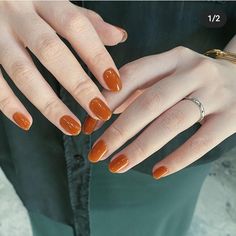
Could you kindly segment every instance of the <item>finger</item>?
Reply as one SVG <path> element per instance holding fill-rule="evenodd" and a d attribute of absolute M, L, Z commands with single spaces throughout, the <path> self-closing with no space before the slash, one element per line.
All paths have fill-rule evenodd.
<path fill-rule="evenodd" d="M 153 177 L 157 179 L 174 173 L 184 168 L 194 162 L 200 158 L 220 143 L 228 137 L 232 135 L 234 132 L 229 124 L 231 122 L 232 124 L 235 123 L 230 116 L 219 115 L 217 114 L 207 120 L 196 133 L 181 146 L 161 161 L 156 164 L 153 168 Z"/>
<path fill-rule="evenodd" d="M 133 104 L 124 111 L 112 124 L 103 134 L 98 140 L 105 140 L 108 148 L 109 146 L 109 151 L 100 155 L 99 153 L 95 155 L 93 149 L 96 149 L 96 143 L 93 147 L 91 153 L 93 153 L 90 157 L 90 159 L 97 160 L 105 159 L 111 154 L 139 132 L 147 125 L 160 115 L 165 111 L 174 105 L 185 97 L 193 91 L 195 91 L 199 85 L 200 81 L 193 78 L 193 75 L 188 74 L 188 79 L 185 75 L 171 76 L 160 81 L 147 90 L 133 102 Z"/>
<path fill-rule="evenodd" d="M 29 130 L 31 125 L 32 125 L 32 118 L 31 116 L 26 109 L 19 100 L 14 94 L 3 77 L 3 76 L 0 68 L 0 111 L 9 119 L 14 123 L 24 130 Z"/>
<path fill-rule="evenodd" d="M 15 29 L 23 42 L 37 57 L 42 63 L 55 77 L 60 83 L 79 103 L 89 114 L 91 116 L 96 119 L 108 120 L 111 116 L 111 112 L 104 98 L 95 84 L 91 80 L 84 71 L 70 51 L 48 24 L 45 23 L 39 16 L 30 14 L 28 17 L 20 16 L 23 18 L 19 20 L 23 26 L 19 26 L 17 22 Z"/>
<path fill-rule="evenodd" d="M 132 102 L 144 92 L 146 88 L 169 75 L 175 70 L 177 61 L 176 61 L 178 54 L 181 51 L 178 49 L 172 49 L 172 50 L 156 55 L 152 56 L 148 56 L 129 63 L 120 69 L 120 74 L 122 79 L 123 89 L 118 93 L 112 94 L 104 90 L 103 94 L 111 109 L 115 114 L 123 112 Z M 95 122 L 95 120 L 88 116 L 85 120 L 83 124 L 83 131 L 85 131 L 85 134 L 90 134 L 94 131 L 100 128 L 105 122 L 99 121 Z M 150 68 L 150 65 L 154 65 Z"/>
<path fill-rule="evenodd" d="M 68 2 L 61 2 L 55 5 L 51 2 L 47 4 L 43 4 L 42 2 L 37 2 L 36 5 L 37 10 L 42 17 L 63 37 L 67 39 L 88 67 L 93 74 L 98 80 L 103 87 L 111 91 L 119 91 L 122 86 L 121 81 L 119 77 L 119 73 L 111 57 L 105 48 L 96 31 L 91 23 L 87 17 L 81 12 L 79 8 Z"/>
<path fill-rule="evenodd" d="M 141 89 L 137 90 L 129 97 L 119 106 L 115 109 L 113 113 L 115 114 L 119 114 L 121 113 L 135 101 L 135 99 L 139 97 L 145 90 L 146 89 Z"/>
<path fill-rule="evenodd" d="M 99 122 L 98 120 L 93 118 L 89 116 L 87 116 L 84 121 L 82 127 L 82 132 L 87 135 L 89 135 L 94 131 L 97 126 Z"/>
<path fill-rule="evenodd" d="M 120 69 L 120 74 L 122 79 L 123 89 L 118 93 L 112 94 L 104 90 L 103 94 L 110 107 L 116 114 L 122 112 L 140 95 L 149 87 L 167 76 L 170 76 L 176 68 L 177 59 L 182 49 L 176 48 L 169 51 L 159 54 L 152 56 L 148 56 L 137 60 L 127 64 Z M 92 130 L 90 125 L 88 128 L 86 126 L 92 122 L 86 122 L 92 120 L 92 119 L 88 117 L 83 124 L 84 128 L 82 129 L 88 132 L 85 134 L 90 134 L 94 131 L 100 128 L 103 124 L 103 122 L 99 121 L 93 126 Z M 150 65 L 154 65 L 151 68 Z"/>
<path fill-rule="evenodd" d="M 114 173 L 121 173 L 125 172 L 141 162 L 160 149 L 177 135 L 192 126 L 199 118 L 199 108 L 193 103 L 186 100 L 182 100 L 174 106 L 162 114 L 145 129 L 132 143 L 127 146 L 113 157 L 110 162 L 109 166 L 109 170 Z M 109 145 L 107 148 L 109 149 Z"/>
<path fill-rule="evenodd" d="M 52 89 L 44 79 L 34 65 L 29 55 L 24 48 L 20 45 L 10 36 L 5 35 L 3 41 L 8 43 L 0 42 L 0 62 L 10 77 L 19 89 L 38 109 L 43 115 L 64 133 L 70 135 L 75 135 L 79 134 L 81 128 L 80 122 L 66 106 L 56 95 Z"/>
<path fill-rule="evenodd" d="M 127 40 L 128 36 L 127 32 L 123 29 L 119 27 L 115 26 L 104 21 L 100 15 L 93 11 L 85 8 L 80 8 L 80 9 L 83 13 L 90 21 L 95 29 L 104 45 L 111 46 L 113 46 L 119 43 L 125 42 Z"/>
<path fill-rule="evenodd" d="M 132 62 L 127 64 L 120 69 L 120 74 L 122 79 L 123 89 L 118 93 L 110 93 L 104 89 L 103 94 L 111 109 L 114 110 L 120 106 L 125 100 L 129 98 L 131 94 L 135 94 L 137 90 L 142 91 L 150 87 L 159 81 L 173 74 L 176 69 L 177 60 L 181 51 L 180 49 L 176 48 L 169 51 L 155 55 L 145 57 Z"/>
<path fill-rule="evenodd" d="M 83 123 L 82 128 L 83 133 L 89 135 L 101 127 L 104 123 L 103 121 L 99 121 L 95 119 L 94 119 L 88 115 Z M 134 100 L 144 92 L 144 90 L 137 90 L 129 97 L 117 108 L 116 109 L 113 113 L 113 114 L 117 114 L 121 113 L 130 105 L 134 102 Z"/>

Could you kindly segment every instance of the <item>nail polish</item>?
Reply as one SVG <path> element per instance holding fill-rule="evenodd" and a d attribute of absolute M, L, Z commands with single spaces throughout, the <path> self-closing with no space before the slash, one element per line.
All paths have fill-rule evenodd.
<path fill-rule="evenodd" d="M 163 166 L 162 166 L 158 168 L 153 172 L 153 177 L 156 179 L 160 179 L 162 177 L 166 174 L 168 173 L 168 171 L 167 167 Z"/>
<path fill-rule="evenodd" d="M 88 156 L 89 161 L 94 163 L 99 161 L 105 154 L 107 151 L 107 147 L 104 141 L 103 140 L 99 140 L 92 149 L 89 153 Z"/>
<path fill-rule="evenodd" d="M 123 168 L 129 164 L 128 159 L 125 155 L 121 154 L 123 155 L 120 155 L 114 159 L 109 163 L 109 170 L 113 173 L 115 173 L 119 171 Z"/>
<path fill-rule="evenodd" d="M 120 91 L 122 87 L 122 85 L 119 75 L 116 73 L 114 69 L 110 68 L 106 70 L 103 75 L 104 81 L 105 81 L 107 85 L 110 90 L 110 91 L 117 92 L 115 91 Z"/>
<path fill-rule="evenodd" d="M 89 106 L 91 110 L 98 119 L 105 121 L 109 119 L 110 119 L 110 118 L 112 114 L 112 113 L 108 106 L 99 98 L 95 98 L 90 102 Z"/>
<path fill-rule="evenodd" d="M 82 127 L 82 131 L 83 133 L 88 135 L 92 133 L 94 130 L 98 121 L 98 120 L 91 118 L 93 117 L 87 116 L 84 122 Z"/>
<path fill-rule="evenodd" d="M 13 119 L 18 125 L 20 127 L 24 130 L 29 130 L 29 129 L 31 125 L 29 119 L 23 114 L 19 112 L 17 112 L 13 114 Z"/>
<path fill-rule="evenodd" d="M 59 122 L 63 129 L 67 132 L 72 135 L 77 135 L 79 134 L 81 130 L 81 126 L 80 125 L 75 119 L 68 115 L 65 115 L 61 117 Z"/>

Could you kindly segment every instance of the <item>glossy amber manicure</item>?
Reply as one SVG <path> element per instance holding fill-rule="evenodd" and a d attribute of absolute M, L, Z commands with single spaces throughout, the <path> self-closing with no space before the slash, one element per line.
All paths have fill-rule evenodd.
<path fill-rule="evenodd" d="M 121 90 L 122 86 L 122 84 L 119 76 L 115 71 L 114 69 L 110 68 L 106 70 L 103 75 L 104 80 L 106 83 L 109 89 L 114 92 L 117 91 Z"/>
<path fill-rule="evenodd" d="M 83 133 L 88 135 L 92 133 L 94 130 L 98 121 L 98 120 L 91 118 L 93 117 L 87 116 L 83 124 L 82 129 Z"/>
<path fill-rule="evenodd" d="M 162 166 L 158 168 L 153 172 L 153 177 L 156 179 L 160 179 L 162 177 L 166 174 L 168 173 L 168 171 L 167 167 L 163 166 Z"/>
<path fill-rule="evenodd" d="M 20 127 L 24 130 L 29 130 L 29 129 L 31 125 L 29 119 L 23 114 L 19 112 L 17 112 L 13 114 L 13 119 L 18 125 Z"/>
<path fill-rule="evenodd" d="M 80 133 L 81 129 L 81 127 L 79 123 L 74 119 L 70 116 L 69 115 L 65 115 L 60 118 L 60 124 L 65 131 L 72 135 L 78 135 Z"/>
<path fill-rule="evenodd" d="M 89 106 L 91 110 L 98 119 L 105 121 L 109 119 L 110 119 L 110 118 L 112 114 L 111 110 L 108 107 L 102 100 L 98 98 L 94 98 L 90 103 Z"/>
<path fill-rule="evenodd" d="M 104 141 L 103 140 L 99 140 L 92 149 L 89 153 L 88 156 L 89 161 L 92 162 L 96 162 L 100 160 L 104 155 L 107 151 L 107 147 Z"/>
<path fill-rule="evenodd" d="M 119 171 L 123 168 L 128 165 L 129 161 L 128 163 L 128 158 L 124 155 L 123 154 L 119 156 L 113 160 L 109 163 L 109 170 L 113 173 L 115 173 Z"/>

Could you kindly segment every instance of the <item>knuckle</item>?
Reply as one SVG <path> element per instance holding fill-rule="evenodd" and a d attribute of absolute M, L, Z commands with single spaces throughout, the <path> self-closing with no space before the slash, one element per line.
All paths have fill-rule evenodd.
<path fill-rule="evenodd" d="M 131 63 L 129 63 L 121 67 L 119 71 L 121 73 L 119 74 L 123 76 L 121 77 L 129 78 L 133 78 L 135 73 L 134 73 L 137 69 L 138 68 Z"/>
<path fill-rule="evenodd" d="M 174 110 L 176 111 L 171 111 L 165 116 L 161 122 L 162 123 L 161 126 L 165 129 L 171 132 L 173 132 L 173 130 L 179 129 L 182 125 L 184 123 L 185 115 L 183 111 L 179 110 Z"/>
<path fill-rule="evenodd" d="M 9 108 L 10 103 L 11 105 L 12 100 L 12 96 L 6 96 L 1 98 L 0 99 L 0 110 L 4 112 L 5 111 L 8 106 Z"/>
<path fill-rule="evenodd" d="M 103 51 L 101 51 L 97 53 L 92 56 L 88 57 L 87 62 L 87 63 L 93 67 L 96 67 L 100 65 L 102 61 L 103 64 L 105 57 L 106 59 L 107 55 L 106 52 L 102 50 Z"/>
<path fill-rule="evenodd" d="M 59 108 L 61 104 L 58 98 L 54 98 L 46 102 L 42 108 L 42 112 L 46 117 L 50 117 L 53 112 Z"/>
<path fill-rule="evenodd" d="M 89 94 L 96 94 L 96 92 L 94 86 L 92 86 L 90 81 L 86 79 L 79 79 L 81 80 L 77 80 L 79 81 L 73 85 L 70 92 L 71 92 L 71 93 L 75 98 L 79 98 L 88 97 Z"/>
<path fill-rule="evenodd" d="M 28 84 L 33 77 L 33 70 L 31 66 L 28 62 L 21 61 L 17 61 L 13 63 L 11 67 L 11 75 L 15 83 L 22 87 L 23 85 Z"/>
<path fill-rule="evenodd" d="M 70 11 L 65 15 L 64 24 L 64 28 L 66 33 L 69 34 L 72 32 L 76 32 L 80 31 L 80 32 L 85 30 L 87 29 L 88 21 L 86 17 L 81 14 L 77 13 L 79 12 Z"/>
<path fill-rule="evenodd" d="M 162 97 L 162 93 L 161 95 L 160 91 L 155 92 L 155 94 L 145 94 L 143 97 L 142 95 L 141 106 L 142 107 L 149 113 L 154 114 L 158 111 L 161 106 L 163 98 Z"/>
<path fill-rule="evenodd" d="M 1 62 L 3 58 L 8 61 L 9 59 L 10 61 L 11 56 L 11 52 L 12 50 L 10 46 L 6 46 L 2 45 L 2 44 L 1 42 L 0 49 L 0 54 Z"/>
<path fill-rule="evenodd" d="M 101 20 L 102 18 L 98 13 L 94 11 L 89 9 L 85 9 L 85 15 L 89 16 L 87 17 L 95 18 Z"/>
<path fill-rule="evenodd" d="M 124 140 L 126 137 L 126 133 L 123 131 L 125 130 L 123 130 L 116 125 L 114 123 L 111 127 L 110 125 L 109 131 L 109 135 L 110 133 L 111 137 L 114 137 L 117 141 L 122 140 Z"/>
<path fill-rule="evenodd" d="M 136 155 L 140 158 L 141 157 L 145 157 L 147 156 L 147 152 L 146 149 L 140 140 L 137 138 L 133 144 L 132 143 L 134 151 L 135 152 L 139 155 Z"/>
<path fill-rule="evenodd" d="M 209 136 L 201 136 L 203 137 L 194 138 L 189 140 L 189 146 L 190 150 L 194 153 L 198 153 L 199 151 L 203 151 L 203 153 L 206 149 L 207 151 L 212 145 L 213 147 L 213 139 Z"/>
<path fill-rule="evenodd" d="M 89 10 L 88 14 L 95 18 L 99 20 L 102 20 L 102 18 L 97 12 L 90 10 Z"/>
<path fill-rule="evenodd" d="M 192 50 L 186 47 L 182 46 L 178 46 L 173 49 L 177 54 L 186 54 L 191 52 Z"/>
<path fill-rule="evenodd" d="M 207 79 L 215 79 L 216 77 L 219 73 L 218 67 L 214 61 L 213 63 L 213 60 L 209 58 L 203 58 L 199 63 L 198 69 L 200 69 L 200 70 L 205 72 L 205 75 L 207 72 Z M 212 76 L 209 76 L 210 75 Z"/>
<path fill-rule="evenodd" d="M 48 34 L 44 34 L 37 40 L 36 45 L 36 51 L 39 56 L 45 60 L 47 60 L 53 58 L 58 58 L 62 53 L 62 48 L 60 42 L 57 37 L 58 36 L 50 34 L 46 33 Z"/>

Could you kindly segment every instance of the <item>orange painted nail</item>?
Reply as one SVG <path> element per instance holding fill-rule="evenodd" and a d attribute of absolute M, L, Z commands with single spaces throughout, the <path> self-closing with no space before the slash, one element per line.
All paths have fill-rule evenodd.
<path fill-rule="evenodd" d="M 98 119 L 106 121 L 106 120 L 110 119 L 110 118 L 112 114 L 112 113 L 108 106 L 99 98 L 95 98 L 90 102 L 89 106 L 91 110 L 95 115 Z"/>
<path fill-rule="evenodd" d="M 24 130 L 29 130 L 29 129 L 31 125 L 30 121 L 29 120 L 26 116 L 19 112 L 17 112 L 13 114 L 13 119 L 18 125 L 20 127 Z"/>
<path fill-rule="evenodd" d="M 80 133 L 81 129 L 81 127 L 79 123 L 74 119 L 70 116 L 69 115 L 65 115 L 60 118 L 60 124 L 65 131 L 72 135 L 78 135 Z"/>
<path fill-rule="evenodd" d="M 153 176 L 155 179 L 159 179 L 165 175 L 168 171 L 167 167 L 163 166 L 162 166 L 158 168 L 153 172 Z"/>
<path fill-rule="evenodd" d="M 89 161 L 92 162 L 96 162 L 100 160 L 104 155 L 107 151 L 107 147 L 104 141 L 103 140 L 99 140 L 92 149 L 89 153 L 88 156 Z"/>
<path fill-rule="evenodd" d="M 119 156 L 113 160 L 109 163 L 109 170 L 113 173 L 115 173 L 119 171 L 123 168 L 128 165 L 129 161 L 128 163 L 128 158 L 124 155 L 123 154 Z"/>
<path fill-rule="evenodd" d="M 122 87 L 122 84 L 119 76 L 115 71 L 114 69 L 110 68 L 106 70 L 103 75 L 104 80 L 106 83 L 109 89 L 114 92 L 116 91 L 120 91 Z"/>
<path fill-rule="evenodd" d="M 87 116 L 83 124 L 82 129 L 83 133 L 88 135 L 92 133 L 94 130 L 98 121 L 98 120 L 91 118 L 93 117 Z"/>

